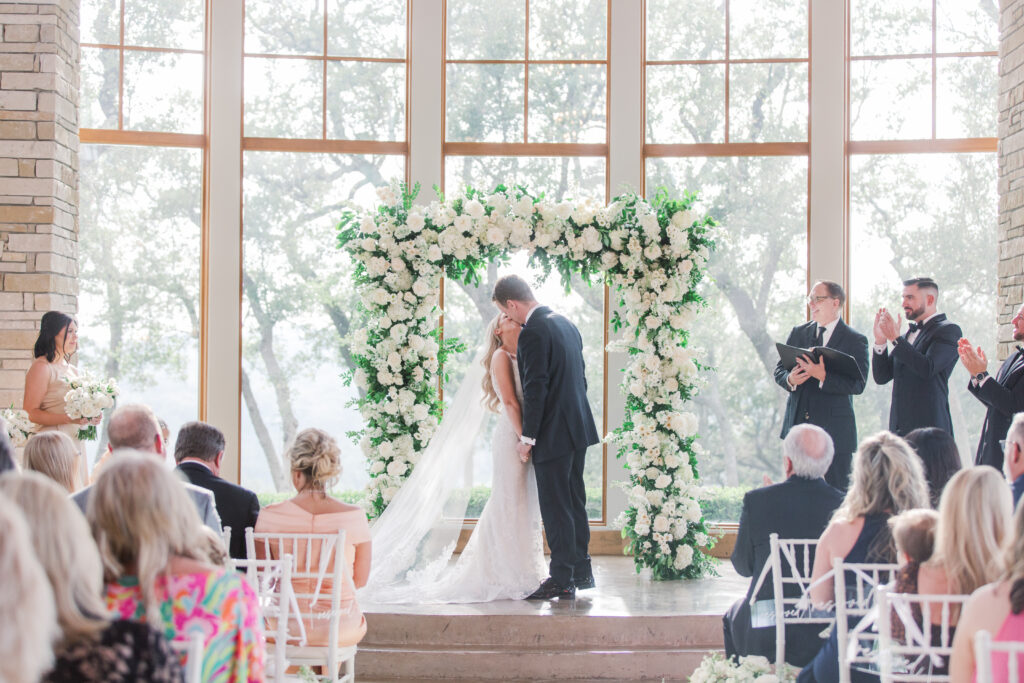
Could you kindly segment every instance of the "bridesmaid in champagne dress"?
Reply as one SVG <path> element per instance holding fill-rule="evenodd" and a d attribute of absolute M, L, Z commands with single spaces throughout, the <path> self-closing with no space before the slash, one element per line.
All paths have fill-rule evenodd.
<path fill-rule="evenodd" d="M 77 351 L 78 335 L 77 324 L 72 316 L 56 311 L 49 311 L 42 316 L 39 334 L 34 347 L 34 359 L 26 375 L 23 402 L 23 408 L 32 422 L 41 425 L 40 431 L 59 430 L 73 439 L 79 451 L 78 465 L 79 483 L 84 486 L 89 482 L 85 444 L 77 438 L 80 427 L 90 424 L 87 418 L 73 420 L 66 414 L 64 396 L 69 390 L 62 380 L 66 377 L 78 377 L 77 368 L 70 363 L 70 357 Z M 95 418 L 91 423 L 98 424 L 102 418 Z"/>

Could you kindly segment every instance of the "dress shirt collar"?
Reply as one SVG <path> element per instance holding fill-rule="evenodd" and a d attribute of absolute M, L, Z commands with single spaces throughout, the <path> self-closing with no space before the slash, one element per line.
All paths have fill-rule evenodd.
<path fill-rule="evenodd" d="M 525 326 L 528 322 L 530 318 L 536 310 L 541 307 L 540 303 L 529 310 L 524 320 L 523 325 Z"/>

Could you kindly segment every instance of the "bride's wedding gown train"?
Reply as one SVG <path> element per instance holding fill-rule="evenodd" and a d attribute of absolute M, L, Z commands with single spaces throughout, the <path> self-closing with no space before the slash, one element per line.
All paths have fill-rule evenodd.
<path fill-rule="evenodd" d="M 455 562 L 444 567 L 430 566 L 440 562 L 448 563 L 452 548 L 446 548 L 431 562 L 408 571 L 400 582 L 392 582 L 385 586 L 375 585 L 373 573 L 365 594 L 367 599 L 381 603 L 462 603 L 524 598 L 535 590 L 547 573 L 544 561 L 540 512 L 533 463 L 522 463 L 516 450 L 518 437 L 507 415 L 503 412 L 498 415 L 491 445 L 493 472 L 491 494 L 467 544 Z M 509 357 L 512 366 L 517 396 L 522 402 L 522 387 L 515 361 Z M 392 549 L 377 547 L 374 533 L 374 562 Z M 408 538 L 408 543 L 420 543 L 424 539 Z M 461 443 L 458 447 L 471 449 L 472 443 Z M 500 397 L 500 391 L 492 373 L 492 382 Z M 416 485 L 412 477 L 405 486 Z"/>

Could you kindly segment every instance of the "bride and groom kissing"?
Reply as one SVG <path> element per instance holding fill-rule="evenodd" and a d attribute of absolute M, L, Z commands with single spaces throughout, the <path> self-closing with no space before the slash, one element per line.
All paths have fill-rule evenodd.
<path fill-rule="evenodd" d="M 367 587 L 360 591 L 360 599 L 381 603 L 462 603 L 509 599 L 573 599 L 576 590 L 595 586 L 588 549 L 590 534 L 583 474 L 587 448 L 601 441 L 587 397 L 582 337 L 573 323 L 537 301 L 528 283 L 517 275 L 505 275 L 496 282 L 491 299 L 501 312 L 491 321 L 478 363 L 470 367 L 434 438 L 422 453 L 413 473 L 372 528 L 373 564 Z M 490 444 L 493 466 L 492 491 L 470 538 L 456 562 L 450 565 L 465 508 L 465 490 L 453 475 L 472 459 L 473 444 L 487 408 L 499 414 Z M 544 572 L 541 522 L 551 551 L 548 569 Z M 452 511 L 452 501 L 461 501 L 462 507 Z"/>

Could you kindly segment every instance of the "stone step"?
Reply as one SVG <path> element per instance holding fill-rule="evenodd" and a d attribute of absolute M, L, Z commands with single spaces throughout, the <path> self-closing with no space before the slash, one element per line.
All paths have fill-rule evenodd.
<path fill-rule="evenodd" d="M 657 648 L 609 650 L 572 649 L 568 650 L 508 647 L 500 649 L 482 648 L 436 649 L 388 648 L 360 645 L 356 661 L 357 676 L 359 680 L 500 680 L 544 681 L 556 680 L 593 681 L 656 680 L 685 681 L 707 653 L 716 648 L 698 649 L 661 649 Z"/>
<path fill-rule="evenodd" d="M 402 648 L 504 648 L 551 650 L 585 650 L 656 648 L 716 649 L 722 647 L 722 621 L 719 615 L 574 616 L 559 614 L 533 615 L 416 615 L 397 613 L 367 613 L 368 633 L 359 647 Z"/>

